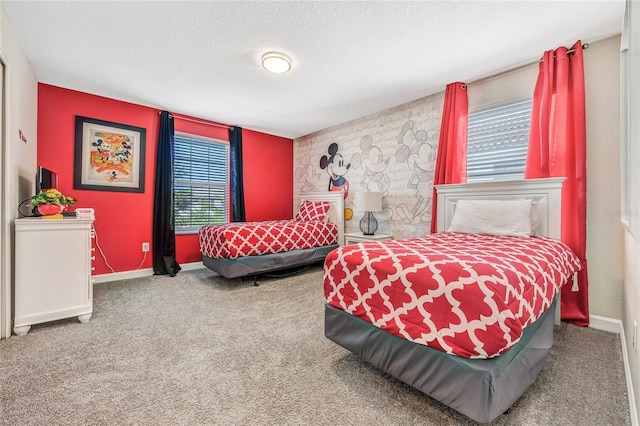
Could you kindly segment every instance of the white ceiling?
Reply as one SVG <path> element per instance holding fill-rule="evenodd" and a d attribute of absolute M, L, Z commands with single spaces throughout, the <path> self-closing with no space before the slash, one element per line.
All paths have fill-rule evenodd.
<path fill-rule="evenodd" d="M 579 41 L 593 42 L 621 32 L 624 0 L 603 1 L 338 1 L 233 2 L 215 1 L 68 1 L 0 1 L 39 82 L 63 87 L 292 138 L 296 138 L 444 90 L 446 84 L 457 80 L 468 82 L 536 60 L 547 50 Z M 286 74 L 270 74 L 260 67 L 259 57 L 268 50 L 285 51 L 293 60 L 293 70 Z"/>

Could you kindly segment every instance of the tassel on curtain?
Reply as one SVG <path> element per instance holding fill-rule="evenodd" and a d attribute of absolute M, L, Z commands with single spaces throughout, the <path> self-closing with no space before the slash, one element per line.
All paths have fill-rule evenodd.
<path fill-rule="evenodd" d="M 525 179 L 552 177 L 566 177 L 562 191 L 562 221 L 561 240 L 567 244 L 581 260 L 582 269 L 578 274 L 578 286 L 565 285 L 562 290 L 561 301 L 561 319 L 580 326 L 587 326 L 589 322 L 588 291 L 588 280 L 586 254 L 586 131 L 583 50 L 581 42 L 577 41 L 572 47 L 574 53 L 568 54 L 568 49 L 564 47 L 545 52 L 539 67 L 539 73 L 534 92 L 530 135 L 525 174 Z"/>
<path fill-rule="evenodd" d="M 460 82 L 447 84 L 446 88 L 436 162 L 432 200 L 431 233 L 435 233 L 437 229 L 437 195 L 435 185 L 466 182 L 466 166 L 468 122 L 468 101 L 466 85 Z"/>
<path fill-rule="evenodd" d="M 236 126 L 229 128 L 230 154 L 230 167 L 232 202 L 232 222 L 245 222 L 246 220 L 244 199 L 243 176 L 242 151 L 242 128 Z"/>
<path fill-rule="evenodd" d="M 152 242 L 153 264 L 154 275 L 164 275 L 169 274 L 172 278 L 182 269 L 176 260 L 174 217 L 173 211 L 174 205 L 173 165 L 174 161 L 174 126 L 173 119 L 168 111 L 162 111 L 161 115 L 156 162 L 156 173 L 154 199 L 153 234 Z"/>

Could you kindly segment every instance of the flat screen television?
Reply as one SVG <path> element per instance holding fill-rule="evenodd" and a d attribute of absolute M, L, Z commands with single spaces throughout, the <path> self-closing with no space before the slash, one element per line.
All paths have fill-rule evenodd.
<path fill-rule="evenodd" d="M 36 173 L 35 182 L 35 192 L 37 195 L 40 191 L 50 189 L 58 189 L 58 178 L 56 173 L 52 171 L 41 166 L 39 166 Z"/>

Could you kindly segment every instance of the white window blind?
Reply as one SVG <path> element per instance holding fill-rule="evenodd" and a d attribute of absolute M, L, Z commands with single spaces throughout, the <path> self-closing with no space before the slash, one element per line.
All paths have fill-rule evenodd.
<path fill-rule="evenodd" d="M 468 118 L 467 178 L 468 181 L 483 181 L 523 179 L 528 145 L 532 100 L 527 100 L 470 114 Z"/>
<path fill-rule="evenodd" d="M 174 214 L 176 231 L 184 233 L 198 231 L 203 225 L 228 222 L 229 200 L 228 188 L 229 162 L 229 144 L 222 141 L 206 140 L 186 135 L 175 135 L 174 158 Z"/>

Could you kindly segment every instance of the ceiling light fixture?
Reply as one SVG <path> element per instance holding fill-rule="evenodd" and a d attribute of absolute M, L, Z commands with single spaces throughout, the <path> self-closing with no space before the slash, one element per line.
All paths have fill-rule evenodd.
<path fill-rule="evenodd" d="M 292 61 L 288 56 L 283 53 L 271 51 L 264 54 L 261 59 L 262 66 L 267 70 L 273 73 L 283 73 L 288 72 L 291 68 Z"/>

